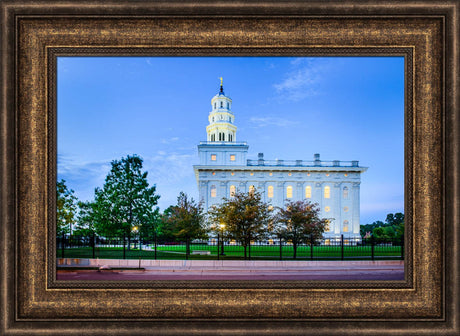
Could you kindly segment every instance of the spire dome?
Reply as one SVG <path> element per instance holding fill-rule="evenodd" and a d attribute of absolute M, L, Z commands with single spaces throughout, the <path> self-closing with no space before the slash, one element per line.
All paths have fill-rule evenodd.
<path fill-rule="evenodd" d="M 206 128 L 207 132 L 207 141 L 214 142 L 236 142 L 236 132 L 237 128 L 234 124 L 235 117 L 231 109 L 232 99 L 224 94 L 223 85 L 223 78 L 219 76 L 220 82 L 220 91 L 212 98 L 211 103 L 212 109 L 208 117 L 209 124 Z"/>

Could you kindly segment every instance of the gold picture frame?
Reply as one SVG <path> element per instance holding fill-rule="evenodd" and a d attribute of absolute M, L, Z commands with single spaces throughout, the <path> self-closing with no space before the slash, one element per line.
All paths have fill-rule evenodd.
<path fill-rule="evenodd" d="M 321 334 L 443 333 L 452 335 L 459 332 L 458 313 L 459 276 L 458 171 L 459 118 L 458 105 L 458 17 L 460 6 L 456 1 L 372 2 L 347 1 L 339 4 L 300 1 L 284 2 L 209 3 L 191 2 L 135 2 L 107 3 L 95 1 L 56 2 L 2 1 L 2 55 L 1 174 L 1 297 L 1 333 L 6 335 L 21 334 L 159 334 Z M 54 224 L 55 217 L 56 145 L 56 93 L 55 88 L 56 58 L 60 55 L 248 55 L 398 55 L 406 58 L 405 151 L 406 277 L 405 281 L 371 282 L 212 282 L 156 282 L 120 283 L 60 282 L 55 280 Z"/>

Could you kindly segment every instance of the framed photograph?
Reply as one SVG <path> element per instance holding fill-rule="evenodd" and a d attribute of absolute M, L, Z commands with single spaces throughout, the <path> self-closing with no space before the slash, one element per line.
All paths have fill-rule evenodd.
<path fill-rule="evenodd" d="M 458 68 L 458 2 L 389 3 L 349 1 L 339 4 L 302 1 L 253 3 L 149 2 L 100 3 L 96 2 L 47 3 L 3 1 L 2 6 L 2 96 L 4 101 L 1 118 L 1 247 L 1 334 L 112 334 L 116 335 L 179 334 L 377 334 L 394 333 L 415 334 L 458 334 L 458 229 Z M 102 90 L 92 86 L 98 75 L 96 64 L 81 70 L 75 64 L 71 69 L 82 74 L 75 85 L 64 86 L 67 62 L 94 60 L 106 68 L 108 80 L 123 57 L 123 62 L 133 60 L 147 66 L 157 59 L 152 76 L 164 76 L 160 84 L 179 80 L 178 73 L 184 72 L 184 82 L 203 81 L 199 74 L 186 71 L 187 66 L 196 71 L 202 63 L 242 58 L 240 64 L 248 63 L 247 82 L 257 86 L 255 66 L 264 60 L 272 59 L 274 68 L 283 61 L 294 66 L 311 59 L 376 60 L 398 59 L 403 70 L 403 111 L 398 120 L 401 137 L 399 151 L 403 153 L 405 234 L 404 239 L 404 278 L 397 280 L 367 280 L 302 281 L 292 280 L 212 281 L 206 280 L 64 281 L 57 278 L 56 183 L 63 169 L 58 166 L 67 157 L 58 148 L 77 141 L 61 136 L 60 132 L 77 132 L 92 123 L 92 129 L 105 130 L 114 118 L 81 113 L 82 117 L 58 126 L 66 118 L 58 107 L 62 104 L 75 115 L 85 107 L 72 99 L 89 102 L 93 114 L 98 114 L 97 104 L 118 104 L 114 98 L 104 100 Z M 205 153 L 210 142 L 239 141 L 230 125 L 225 133 L 205 132 L 209 110 L 197 111 L 193 104 L 192 118 L 205 121 L 196 131 L 208 137 L 198 148 Z M 296 92 L 292 79 L 271 87 L 296 99 L 310 89 L 302 86 Z M 384 118 L 376 119 L 375 129 L 382 138 L 381 144 L 375 139 L 375 152 L 382 151 L 386 142 L 396 144 L 394 159 L 397 163 L 398 140 L 383 139 Z M 272 110 L 269 115 L 254 115 L 252 122 L 266 123 L 289 119 L 279 111 Z M 129 102 L 130 88 L 110 81 L 122 101 Z M 108 136 L 100 137 L 73 143 L 74 148 L 91 147 Z M 354 74 L 367 66 L 385 68 L 383 63 L 363 64 L 346 67 Z M 265 158 L 252 153 L 247 162 L 259 167 Z M 181 61 L 191 59 L 190 64 L 164 66 L 158 60 Z M 356 121 L 348 123 L 362 133 L 362 115 L 356 112 Z M 164 112 L 157 122 L 165 121 L 186 116 Z M 309 130 L 302 126 L 295 137 L 308 140 Z M 65 169 L 78 169 L 85 163 L 78 158 Z M 198 163 L 196 170 L 198 182 L 205 178 Z M 216 78 L 216 91 L 225 87 L 226 74 L 222 83 Z M 210 101 L 215 93 L 200 93 Z M 383 106 L 369 106 L 369 110 L 381 111 Z M 216 191 L 209 185 L 210 201 Z M 86 88 L 81 95 L 77 93 L 77 86 Z M 172 94 L 171 101 L 185 102 Z M 346 163 L 331 162 L 337 169 Z M 324 159 L 357 160 L 361 158 L 333 158 Z M 175 182 L 186 190 L 186 182 Z M 178 135 L 164 141 L 178 141 Z M 283 185 L 288 195 L 294 191 Z M 333 127 L 346 125 L 339 120 Z M 260 148 L 267 144 L 261 138 Z M 132 137 L 140 135 L 131 130 Z"/>

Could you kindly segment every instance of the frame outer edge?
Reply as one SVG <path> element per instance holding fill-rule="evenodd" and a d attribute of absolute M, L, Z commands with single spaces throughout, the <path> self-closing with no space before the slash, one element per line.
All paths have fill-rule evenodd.
<path fill-rule="evenodd" d="M 446 321 L 453 335 L 460 335 L 460 329 L 460 259 L 460 188 L 459 173 L 460 157 L 460 90 L 459 62 L 460 54 L 460 2 L 454 2 L 452 10 L 446 16 L 450 23 L 446 28 L 445 45 L 446 61 L 445 72 L 445 122 L 444 126 L 445 130 L 445 198 L 452 201 L 451 206 L 445 207 L 445 226 L 444 241 L 452 247 L 449 251 L 446 247 L 445 269 L 446 277 L 444 282 L 445 286 L 445 301 L 444 305 Z"/>
<path fill-rule="evenodd" d="M 0 334 L 7 335 L 15 320 L 15 290 L 14 279 L 15 269 L 14 265 L 15 247 L 14 231 L 16 195 L 14 187 L 16 179 L 15 165 L 16 161 L 15 152 L 16 145 L 15 140 L 16 130 L 15 89 L 15 48 L 14 11 L 8 6 L 10 2 L 0 4 L 1 16 L 1 27 L 0 44 L 2 49 L 1 58 L 1 89 L 0 140 L 0 217 L 1 221 L 0 232 Z"/>

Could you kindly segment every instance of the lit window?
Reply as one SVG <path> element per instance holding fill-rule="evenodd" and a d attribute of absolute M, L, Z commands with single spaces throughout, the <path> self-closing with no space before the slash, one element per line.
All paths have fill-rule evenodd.
<path fill-rule="evenodd" d="M 308 173 L 307 172 L 307 176 L 310 176 L 312 174 Z"/>
<path fill-rule="evenodd" d="M 271 172 L 270 171 L 269 176 L 272 176 L 274 174 Z"/>
<path fill-rule="evenodd" d="M 233 185 L 231 185 L 230 188 L 230 197 L 233 197 L 235 193 L 236 189 L 237 188 Z"/>
<path fill-rule="evenodd" d="M 327 178 L 330 174 L 328 173 L 326 173 Z"/>
<path fill-rule="evenodd" d="M 325 212 L 329 212 L 330 211 L 330 207 L 328 206 L 327 206 L 323 209 L 325 209 Z"/>
<path fill-rule="evenodd" d="M 255 189 L 254 185 L 250 185 L 249 188 L 249 193 L 254 193 Z"/>
<path fill-rule="evenodd" d="M 311 190 L 312 192 L 311 186 L 307 186 L 305 189 L 305 198 L 311 198 Z"/>
<path fill-rule="evenodd" d="M 349 224 L 348 220 L 345 220 L 343 223 L 343 230 L 341 231 L 345 232 L 348 232 L 349 230 Z"/>
<path fill-rule="evenodd" d="M 324 244 L 326 245 L 330 245 L 330 239 L 325 239 Z"/>
<path fill-rule="evenodd" d="M 250 176 L 253 176 L 255 174 L 252 172 L 251 171 Z"/>
<path fill-rule="evenodd" d="M 288 173 L 288 176 L 292 176 L 292 173 Z"/>
<path fill-rule="evenodd" d="M 330 187 L 328 186 L 327 185 L 324 189 L 324 198 L 330 198 Z"/>
<path fill-rule="evenodd" d="M 346 177 L 349 175 L 346 173 L 343 175 Z"/>
<path fill-rule="evenodd" d="M 344 211 L 347 212 L 348 212 L 349 208 L 348 207 L 344 207 Z"/>
<path fill-rule="evenodd" d="M 348 192 L 348 187 L 345 186 L 343 189 L 343 198 L 346 199 L 348 198 L 349 190 Z"/>
<path fill-rule="evenodd" d="M 234 176 L 234 172 L 231 172 L 231 175 Z"/>
<path fill-rule="evenodd" d="M 235 161 L 236 157 L 233 153 L 231 156 L 230 154 L 230 161 Z"/>
<path fill-rule="evenodd" d="M 268 186 L 268 196 L 269 198 L 273 198 L 274 196 L 274 190 L 273 186 L 269 185 L 271 186 Z"/>
<path fill-rule="evenodd" d="M 215 185 L 212 185 L 210 189 L 211 195 L 211 197 L 215 198 L 217 195 L 217 189 Z"/>
<path fill-rule="evenodd" d="M 211 159 L 212 161 L 216 161 L 216 154 L 211 154 Z"/>
<path fill-rule="evenodd" d="M 215 172 L 212 172 L 213 177 L 215 174 Z"/>
<path fill-rule="evenodd" d="M 293 189 L 292 186 L 287 186 L 286 191 L 286 195 L 287 193 L 286 197 L 288 198 L 292 198 L 293 193 Z"/>

